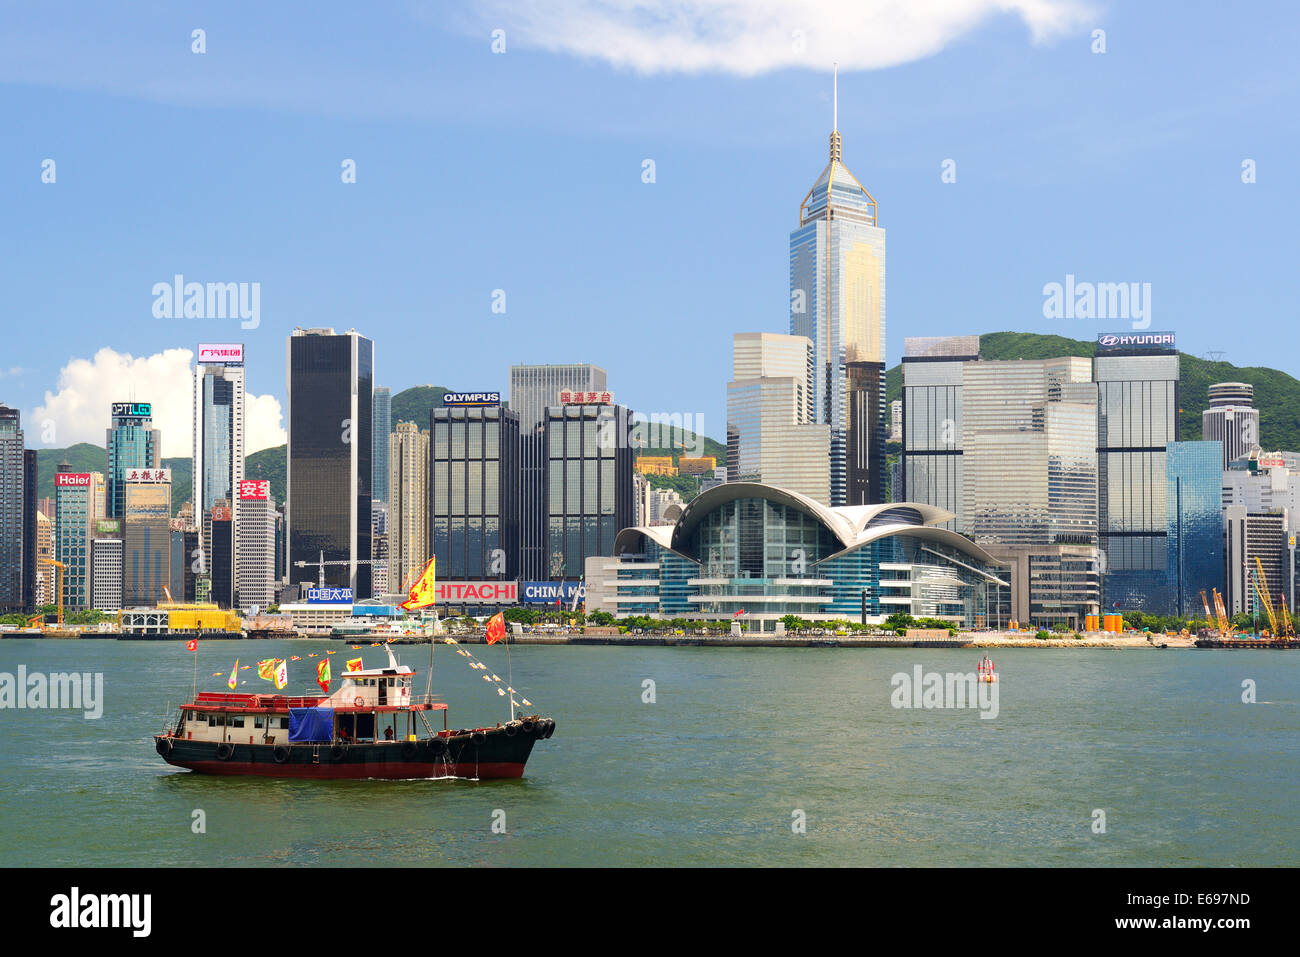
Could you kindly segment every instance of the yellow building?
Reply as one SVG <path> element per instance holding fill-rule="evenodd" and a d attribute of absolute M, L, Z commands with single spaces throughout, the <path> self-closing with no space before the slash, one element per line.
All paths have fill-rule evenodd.
<path fill-rule="evenodd" d="M 237 611 L 221 609 L 216 603 L 175 603 L 161 602 L 157 607 L 168 612 L 168 626 L 170 631 L 214 631 L 237 632 L 241 631 L 241 620 Z"/>
<path fill-rule="evenodd" d="M 678 475 L 678 469 L 674 464 L 671 456 L 637 456 L 635 463 L 635 470 L 643 474 L 654 475 L 674 476 Z"/>
<path fill-rule="evenodd" d="M 693 457 L 681 456 L 678 463 L 680 473 L 684 475 L 701 475 L 713 472 L 716 468 L 716 457 L 710 456 Z"/>

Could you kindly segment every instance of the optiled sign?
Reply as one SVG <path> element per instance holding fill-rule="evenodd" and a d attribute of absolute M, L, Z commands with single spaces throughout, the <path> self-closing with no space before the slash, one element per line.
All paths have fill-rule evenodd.
<path fill-rule="evenodd" d="M 1099 334 L 1097 338 L 1097 353 L 1101 354 L 1128 351 L 1153 351 L 1176 352 L 1175 333 L 1137 333 L 1135 334 Z"/>
<path fill-rule="evenodd" d="M 581 582 L 571 581 L 561 582 L 524 582 L 522 586 L 522 599 L 524 603 L 539 604 L 556 604 L 558 598 L 566 605 L 573 603 L 575 596 L 579 598 L 585 598 L 585 588 Z"/>
<path fill-rule="evenodd" d="M 244 348 L 243 344 L 217 344 L 203 343 L 198 346 L 197 364 L 211 363 L 215 364 L 242 365 L 244 358 L 243 352 Z"/>
<path fill-rule="evenodd" d="M 151 417 L 151 403 L 131 402 L 114 402 L 111 407 L 111 417 Z"/>
<path fill-rule="evenodd" d="M 435 586 L 438 603 L 466 604 L 515 604 L 518 600 L 518 581 L 509 581 L 491 580 L 487 581 L 438 581 Z"/>
<path fill-rule="evenodd" d="M 328 587 L 326 588 L 308 588 L 307 593 L 307 602 L 315 604 L 331 603 L 335 604 L 344 603 L 351 604 L 353 600 L 353 589 L 349 587 L 336 588 Z"/>
<path fill-rule="evenodd" d="M 499 405 L 501 401 L 499 392 L 454 393 L 449 392 L 443 395 L 444 406 L 482 406 Z"/>

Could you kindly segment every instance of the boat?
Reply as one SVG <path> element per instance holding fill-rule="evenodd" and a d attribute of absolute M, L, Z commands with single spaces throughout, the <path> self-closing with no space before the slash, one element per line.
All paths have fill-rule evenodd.
<path fill-rule="evenodd" d="M 998 683 L 998 676 L 994 668 L 994 662 L 986 655 L 977 667 L 977 678 L 980 683 Z"/>
<path fill-rule="evenodd" d="M 536 714 L 494 726 L 451 730 L 448 725 L 448 705 L 435 695 L 412 695 L 413 668 L 398 663 L 389 649 L 389 667 L 348 672 L 342 677 L 341 686 L 331 694 L 297 696 L 203 692 L 181 705 L 175 724 L 154 736 L 156 751 L 168 764 L 207 774 L 321 779 L 520 778 L 536 741 L 552 737 L 556 722 Z M 441 711 L 443 728 L 435 730 L 428 717 Z"/>

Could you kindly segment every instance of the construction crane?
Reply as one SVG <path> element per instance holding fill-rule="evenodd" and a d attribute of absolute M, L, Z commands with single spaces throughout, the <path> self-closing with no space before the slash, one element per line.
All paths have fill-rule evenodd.
<path fill-rule="evenodd" d="M 1269 596 L 1267 580 L 1260 560 L 1257 555 L 1255 561 L 1257 572 L 1254 581 L 1255 591 L 1265 609 L 1270 626 L 1270 634 L 1276 637 L 1278 633 L 1277 621 L 1272 602 Z"/>
<path fill-rule="evenodd" d="M 1288 608 L 1286 603 L 1284 594 L 1279 595 L 1281 610 L 1281 629 L 1277 634 L 1277 638 L 1284 638 L 1288 640 L 1294 640 L 1296 635 Z"/>
<path fill-rule="evenodd" d="M 1230 626 L 1222 597 L 1216 588 L 1212 588 L 1213 601 L 1217 620 L 1221 636 L 1228 637 L 1230 630 Z"/>
<path fill-rule="evenodd" d="M 299 561 L 293 564 L 298 567 L 305 567 L 315 564 L 319 566 L 318 588 L 326 588 L 325 579 L 325 565 L 375 565 L 386 564 L 387 560 L 343 560 L 335 560 L 325 561 L 322 549 L 318 563 Z"/>
<path fill-rule="evenodd" d="M 41 556 L 40 561 L 56 568 L 56 591 L 57 613 L 57 624 L 61 627 L 64 623 L 63 580 L 64 573 L 66 569 L 66 565 L 59 561 Z"/>
<path fill-rule="evenodd" d="M 1202 590 L 1199 592 L 1205 614 L 1207 625 L 1213 627 L 1216 623 L 1216 618 L 1210 607 L 1210 604 L 1205 591 Z"/>

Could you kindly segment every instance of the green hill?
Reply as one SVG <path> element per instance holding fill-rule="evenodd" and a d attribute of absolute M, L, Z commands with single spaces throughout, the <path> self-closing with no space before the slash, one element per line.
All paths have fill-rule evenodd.
<path fill-rule="evenodd" d="M 415 422 L 420 429 L 428 430 L 430 420 L 429 415 L 431 408 L 442 405 L 444 395 L 450 390 L 441 386 L 426 385 L 409 388 L 394 395 L 391 402 L 391 422 L 395 424 L 400 421 Z"/>
<path fill-rule="evenodd" d="M 1260 410 L 1260 440 L 1265 449 L 1300 450 L 1300 380 L 1280 371 L 1264 367 L 1239 367 L 1227 362 L 1217 362 L 1180 352 L 1179 417 L 1179 439 L 1185 441 L 1202 438 L 1201 415 L 1208 403 L 1208 386 L 1217 382 L 1234 381 L 1247 382 L 1255 387 L 1254 406 Z M 1075 340 L 1060 336 L 1010 332 L 983 334 L 980 338 L 981 358 L 992 360 L 1036 359 L 1064 356 L 1094 357 L 1096 342 Z M 890 402 L 901 397 L 901 368 L 896 366 L 887 371 L 887 397 Z"/>

